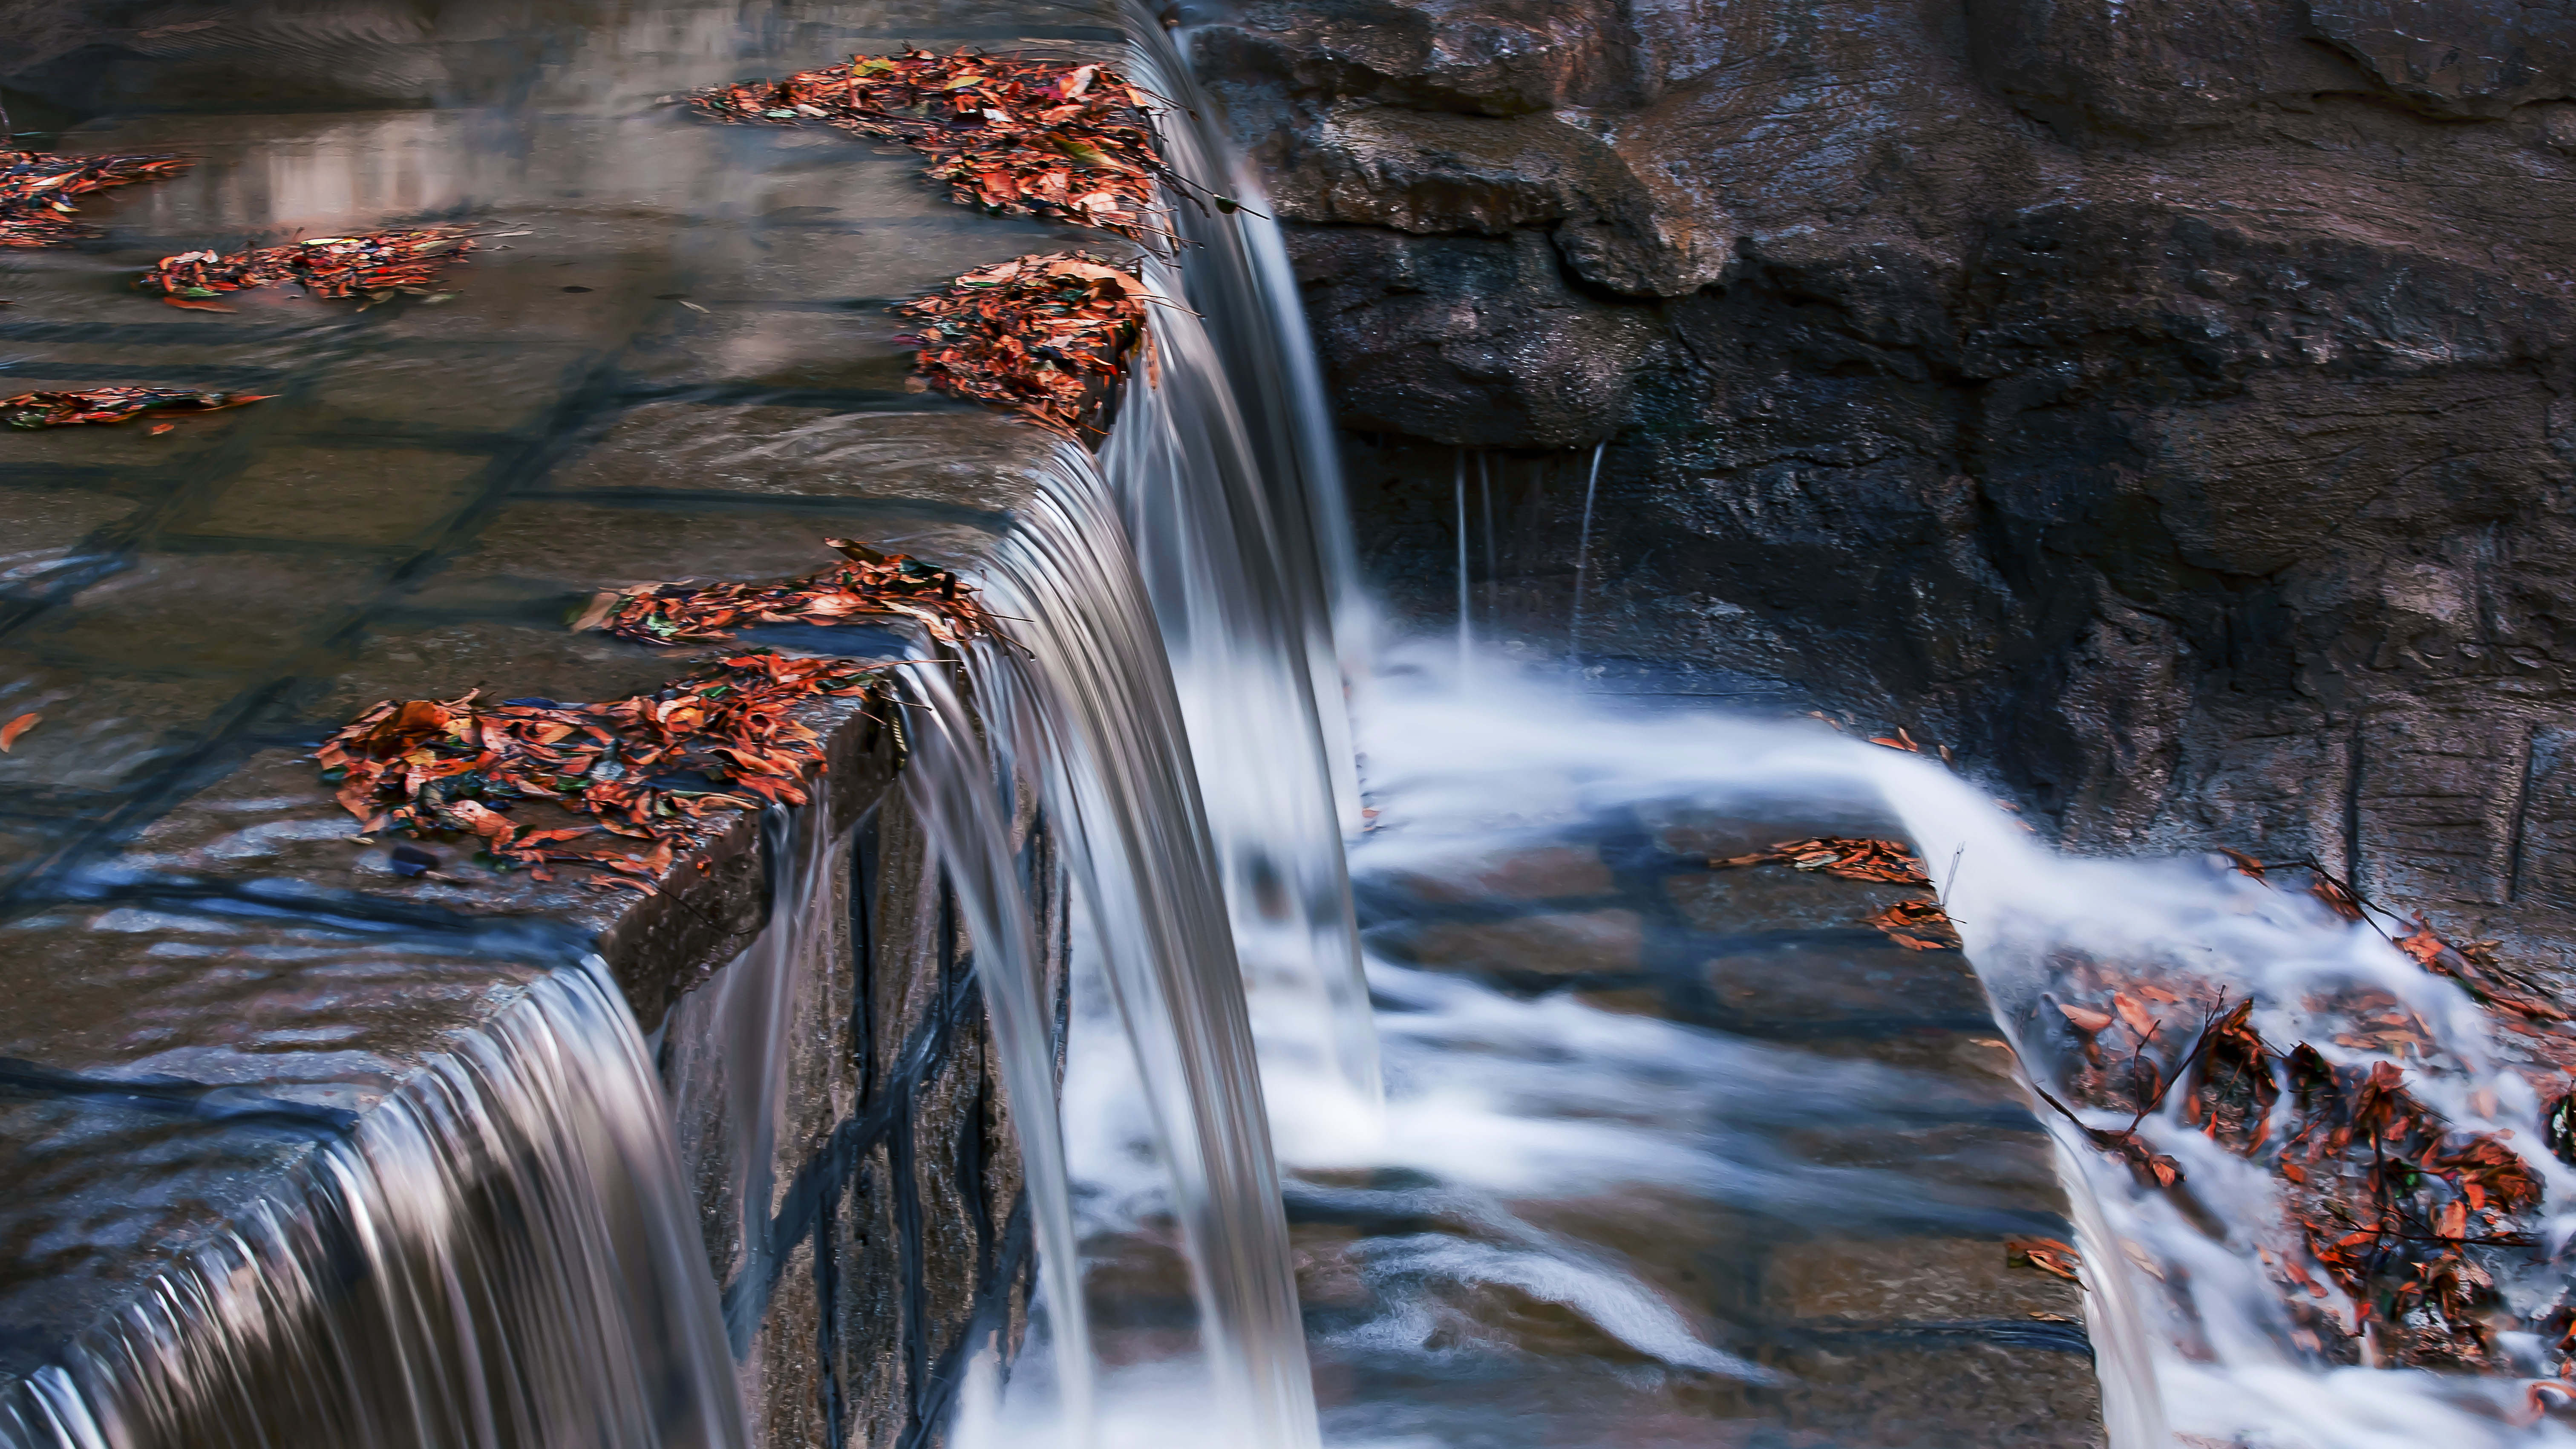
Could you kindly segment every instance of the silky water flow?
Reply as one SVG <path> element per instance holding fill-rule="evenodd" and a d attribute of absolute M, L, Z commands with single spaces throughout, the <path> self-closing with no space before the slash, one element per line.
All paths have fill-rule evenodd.
<path fill-rule="evenodd" d="M 2332 980 L 2381 986 L 2436 1020 L 2463 1073 L 2435 1091 L 2530 1121 L 2529 1093 L 2498 1075 L 2466 995 L 2417 971 L 2370 933 L 2197 861 L 2105 863 L 2056 858 L 1977 793 L 1929 762 L 1797 725 L 1704 714 L 1647 719 L 1597 708 L 1483 650 L 1403 652 L 1379 668 L 1348 570 L 1347 530 L 1317 424 L 1287 461 L 1304 491 L 1283 497 L 1275 455 L 1240 480 L 1245 442 L 1295 431 L 1228 418 L 1223 377 L 1241 358 L 1204 342 L 1227 309 L 1267 310 L 1289 377 L 1309 376 L 1279 270 L 1203 268 L 1197 255 L 1149 274 L 1211 321 L 1160 315 L 1162 376 L 1140 378 L 1104 461 L 1161 634 L 1234 927 L 1285 1197 L 1297 1218 L 1361 1225 L 1331 1253 L 1293 1252 L 1366 1285 L 1363 1311 L 1305 1306 L 1317 1374 L 1335 1390 L 1315 1432 L 1347 1444 L 1690 1442 L 1743 1403 L 1727 1389 L 1789 1391 L 1793 1376 L 1738 1352 L 1724 1320 L 1675 1285 L 1645 1240 L 1741 1208 L 1999 1232 L 2031 1222 L 1943 1183 L 1782 1154 L 1785 1132 L 1851 1117 L 1904 1117 L 1933 1086 L 1903 1071 L 1370 959 L 1375 1022 L 1354 1020 L 1335 974 L 1334 862 L 1317 857 L 1293 911 L 1266 903 L 1282 841 L 1311 841 L 1319 774 L 1355 822 L 1323 660 L 1341 665 L 1379 823 L 1350 857 L 1364 879 L 1476 881 L 1492 860 L 1604 808 L 1878 818 L 1918 842 L 1962 926 L 2002 1039 L 2012 1047 L 2067 948 L 2178 962 L 2256 996 L 2277 1026 L 2318 1028 L 2298 1003 Z M 2274 1446 L 2559 1443 L 2512 1382 L 2332 1366 L 2300 1345 L 2262 1263 L 2278 1219 L 2259 1184 L 2238 1182 L 2241 1230 L 2214 1242 L 2054 1120 L 2052 1157 L 2089 1270 L 2085 1330 L 2112 1444 L 2162 1447 L 2177 1432 Z M 1261 1374 L 1289 1371 L 1286 1264 L 1255 1261 L 1286 1243 L 1265 1207 L 1258 1223 L 1218 1224 L 1222 1179 L 1167 1156 L 1207 1150 L 1207 1103 L 1241 1104 L 1242 1060 L 1208 1075 L 1151 1043 L 1188 1036 L 1138 1017 L 1174 1009 L 1111 956 L 1098 882 L 1091 883 L 1094 970 L 1079 981 L 1062 1119 L 1079 1235 L 1095 1269 L 1179 1232 L 1204 1336 L 1196 1365 L 1121 1346 L 1117 1294 L 1094 1285 L 1078 1437 L 1126 1446 L 1194 1441 L 1209 1385 L 1285 1409 L 1303 1389 L 1262 1396 Z M 960 1435 L 972 1445 L 1063 1427 L 1064 1387 L 1024 1374 L 1028 1392 L 975 1399 Z M 1497 1300 L 1536 1304 L 1578 1327 L 1550 1353 Z M 1267 1305 L 1268 1363 L 1250 1358 L 1252 1312 L 1225 1328 L 1227 1297 Z M 1071 815 L 1096 778 L 1059 770 L 1052 808 Z M 1244 257 L 1276 244 L 1258 220 L 1235 224 Z M 1264 950 L 1289 966 L 1290 991 L 1265 990 Z M 1024 740 L 1062 732 L 1022 705 Z M 2538 1153 L 2534 1167 L 2560 1192 L 2567 1172 Z M 1271 394 L 1312 409 L 1316 393 L 1294 385 Z M 1463 475 L 1455 492 L 1462 548 L 1469 529 Z M 1609 1227 L 1569 1211 L 1610 1201 Z M 1598 453 L 1584 479 L 1586 524 L 1598 484 Z M 1219 1138 L 1250 1143 L 1259 1124 L 1232 1123 Z M 1282 523 L 1315 519 L 1310 543 Z"/>
<path fill-rule="evenodd" d="M 1146 259 L 1157 338 L 1099 458 L 1064 448 L 981 582 L 1012 636 L 906 666 L 907 791 L 957 895 L 1020 1140 L 1041 1271 L 1033 1352 L 1006 1379 L 996 1349 L 977 1361 L 954 1438 L 965 1445 L 1684 1444 L 1795 1376 L 1758 1359 L 1661 1251 L 1757 1210 L 1867 1223 L 1897 1212 L 1964 1231 L 2010 1224 L 1988 1204 L 1885 1168 L 1839 1166 L 1780 1151 L 1786 1132 L 1919 1108 L 1924 1084 L 1903 1070 L 1477 980 L 1359 949 L 1351 868 L 1373 899 L 1371 939 L 1421 941 L 1446 908 L 1490 891 L 1496 862 L 1614 809 L 1659 819 L 1751 812 L 1891 818 L 1922 848 L 2010 1041 L 2067 950 L 2163 961 L 2222 980 L 2295 1032 L 2319 984 L 2364 982 L 2410 1005 L 2460 1068 L 2424 1087 L 2458 1123 L 2532 1122 L 2538 1105 L 2497 1059 L 2472 1002 L 2358 929 L 2202 864 L 2061 860 L 1937 766 L 1801 724 L 1604 711 L 1475 647 L 1463 606 L 1456 639 L 1375 659 L 1314 369 L 1260 191 L 1197 104 L 1164 119 L 1173 164 L 1244 211 L 1175 206 L 1195 249 Z M 770 925 L 658 1041 L 682 1087 L 669 1105 L 630 1014 L 594 965 L 557 968 L 342 1136 L 316 1143 L 303 1198 L 264 1205 L 0 1410 L 0 1442 L 125 1449 L 214 1424 L 213 1442 L 259 1443 L 290 1418 L 347 1445 L 733 1446 L 747 1441 L 735 1383 L 753 1305 L 718 1298 L 689 1181 L 731 1202 L 732 1283 L 762 1282 L 789 993 L 827 934 L 847 841 L 821 838 L 815 811 L 779 814 Z M 2210 1152 L 2188 1164 L 2232 1199 L 2237 1234 L 2214 1239 L 2054 1121 L 2055 1158 L 2088 1263 L 2087 1330 L 2113 1444 L 2158 1449 L 2177 1432 L 2284 1448 L 2567 1443 L 2507 1382 L 2324 1365 L 2299 1348 L 2264 1273 L 2266 1187 Z M 1035 922 L 1040 821 L 1074 887 L 1075 982 L 1060 1113 L 1054 1021 Z M 1160 25 L 1139 16 L 1133 65 L 1162 94 L 1197 101 Z M 1121 1295 L 1161 1271 L 1186 1323 L 1138 1319 Z M 1585 480 L 1577 607 L 1588 584 L 1597 451 Z M 2544 1153 L 2525 1152 L 2562 1212 L 2571 1176 Z M 2152 1141 L 2191 1154 L 2188 1125 L 2151 1117 Z M 1463 566 L 1468 524 L 1463 463 L 1454 496 Z M 1360 836 L 1360 759 L 1378 823 Z M 2522 1307 L 2557 1289 L 2510 1284 Z"/>
<path fill-rule="evenodd" d="M 1503 678 L 1492 659 L 1470 693 L 1451 674 L 1447 644 L 1403 650 L 1359 732 L 1385 827 L 1354 850 L 1358 877 L 1467 880 L 1497 855 L 1560 839 L 1569 824 L 1628 809 L 1662 818 L 1837 815 L 1890 822 L 1919 845 L 2007 1038 L 2046 1086 L 2060 1067 L 2043 1033 L 2068 958 L 2147 963 L 2251 999 L 2268 1038 L 2317 1042 L 2337 1064 L 2389 1061 L 2456 1128 L 2519 1128 L 2511 1143 L 2549 1191 L 2545 1236 L 2554 1244 L 2576 1228 L 2564 1205 L 2576 1175 L 2539 1147 L 2540 1105 L 2521 1076 L 2505 1069 L 2481 1009 L 2457 984 L 2424 972 L 2368 927 L 2341 920 L 2308 896 L 2259 885 L 2220 860 L 2108 861 L 2058 857 L 1961 780 L 1922 757 L 1855 741 L 1813 723 L 1780 724 L 1709 713 L 1613 713 L 1567 695 L 1556 678 Z M 1892 1111 L 1909 1091 L 1904 1073 L 1585 1008 L 1561 997 L 1532 1001 L 1373 960 L 1390 1081 L 1387 1134 L 1379 1151 L 1356 1162 L 1408 1174 L 1387 1198 L 1456 1215 L 1449 1242 L 1370 1245 L 1366 1273 L 1493 1275 L 1586 1313 L 1601 1331 L 1669 1364 L 1770 1378 L 1692 1336 L 1625 1278 L 1619 1254 L 1532 1227 L 1532 1203 L 1680 1188 L 1707 1207 L 1761 1203 L 1831 1216 L 1905 1193 L 1923 1210 L 1973 1220 L 1979 1207 L 1898 1175 L 1822 1167 L 1763 1151 L 1754 1130 L 1767 1119 Z M 2178 1157 L 2226 1232 L 2214 1234 L 2055 1117 L 2048 1125 L 2086 1263 L 2086 1318 L 2110 1443 L 2128 1449 L 2176 1442 L 2339 1448 L 2570 1443 L 2522 1380 L 2328 1363 L 2290 1311 L 2265 1258 L 2303 1252 L 2262 1172 L 2222 1150 L 2170 1103 L 2142 1124 L 2149 1143 Z M 1447 1353 L 1480 1330 L 1435 1294 L 1318 1344 L 1321 1364 Z M 2432 1030 L 2433 1059 L 2372 1051 L 2326 1003 L 2354 988 L 2394 998 Z M 1360 1407 L 1354 1422 L 1452 1443 L 1472 1412 L 1446 1423 L 1393 1399 Z M 2500 1286 L 2512 1311 L 2527 1322 L 2564 1292 L 2563 1274 L 2545 1264 Z M 2537 1363 L 2539 1340 L 2506 1331 L 2502 1356 Z M 2084 1113 L 2091 1127 L 2125 1127 L 2127 1113 Z M 1582 1431 L 1511 1442 L 1597 1442 Z"/>
<path fill-rule="evenodd" d="M 85 1449 L 276 1444 L 282 1432 L 347 1446 L 544 1445 L 628 1449 L 731 1449 L 747 1441 L 693 1209 L 682 1188 L 663 1095 L 627 1008 L 595 958 L 542 975 L 489 1024 L 428 1064 L 345 1136 L 316 1144 L 301 1195 L 257 1206 L 220 1239 L 164 1273 L 147 1298 L 78 1342 L 69 1361 L 40 1370 L 0 1413 L 0 1443 Z"/>

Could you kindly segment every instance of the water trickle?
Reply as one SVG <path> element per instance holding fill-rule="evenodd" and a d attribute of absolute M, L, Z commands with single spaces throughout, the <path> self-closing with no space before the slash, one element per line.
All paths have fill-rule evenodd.
<path fill-rule="evenodd" d="M 1497 593 L 1490 585 L 1500 580 L 1502 569 L 1494 517 L 1493 490 L 1493 472 L 1499 465 L 1491 456 L 1480 452 L 1477 456 L 1478 492 L 1485 560 L 1485 576 L 1489 582 L 1488 599 L 1488 620 L 1494 622 L 1499 613 L 1500 601 Z"/>
<path fill-rule="evenodd" d="M 1475 658 L 1475 639 L 1471 602 L 1470 538 L 1466 500 L 1466 452 L 1462 449 L 1458 453 L 1453 481 L 1453 507 L 1455 538 L 1457 672 L 1461 681 L 1471 677 Z"/>
<path fill-rule="evenodd" d="M 1578 671 L 1583 665 L 1582 630 L 1589 575 L 1590 542 L 1598 479 L 1606 445 L 1605 441 L 1596 445 L 1587 472 L 1580 517 L 1574 591 L 1569 628 L 1569 658 Z"/>

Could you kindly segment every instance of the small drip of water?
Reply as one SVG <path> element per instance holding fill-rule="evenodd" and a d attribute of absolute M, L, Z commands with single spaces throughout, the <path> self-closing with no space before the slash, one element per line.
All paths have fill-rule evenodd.
<path fill-rule="evenodd" d="M 1587 475 L 1579 526 L 1577 565 L 1569 633 L 1569 654 L 1578 672 L 1583 665 L 1582 630 L 1588 575 L 1589 548 L 1598 478 L 1607 440 L 1596 444 Z"/>
<path fill-rule="evenodd" d="M 1474 658 L 1474 636 L 1471 607 L 1468 517 L 1466 503 L 1466 453 L 1462 448 L 1457 455 L 1453 491 L 1456 555 L 1457 665 L 1459 678 L 1463 681 L 1472 677 Z"/>
<path fill-rule="evenodd" d="M 307 1443 L 386 1449 L 737 1449 L 749 1442 L 695 1215 L 672 1146 L 661 1092 L 630 1015 L 598 962 L 548 974 L 365 1115 L 352 1136 L 318 1146 L 297 1199 L 268 1203 L 168 1270 L 144 1299 L 77 1341 L 67 1359 L 38 1371 L 0 1411 L 0 1444 L 95 1449 L 269 1449 L 288 1425 Z"/>
<path fill-rule="evenodd" d="M 1487 622 L 1499 628 L 1500 600 L 1494 585 L 1500 580 L 1502 572 L 1494 518 L 1492 490 L 1492 474 L 1495 464 L 1488 454 L 1478 453 L 1478 488 L 1488 587 Z"/>

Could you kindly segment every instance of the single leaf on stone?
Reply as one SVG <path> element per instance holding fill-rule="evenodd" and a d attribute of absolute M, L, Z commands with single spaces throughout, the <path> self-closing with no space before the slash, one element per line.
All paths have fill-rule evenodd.
<path fill-rule="evenodd" d="M 2059 1240 L 2048 1238 L 2011 1238 L 2006 1240 L 2007 1262 L 2025 1265 L 2072 1283 L 2080 1284 L 2081 1255 L 2076 1249 Z"/>
<path fill-rule="evenodd" d="M 609 590 L 596 593 L 570 624 L 573 631 L 582 632 L 601 627 L 626 596 L 620 591 Z"/>

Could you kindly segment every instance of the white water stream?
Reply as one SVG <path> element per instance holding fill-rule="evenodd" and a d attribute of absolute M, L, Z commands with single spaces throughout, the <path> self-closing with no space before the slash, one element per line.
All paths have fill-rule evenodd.
<path fill-rule="evenodd" d="M 909 788 L 961 900 L 1019 1129 L 1041 1262 L 1040 1355 L 978 1365 L 953 1440 L 984 1446 L 1627 1445 L 1710 1442 L 1728 1393 L 1783 1384 L 1656 1271 L 1654 1242 L 1758 1205 L 1828 1217 L 1903 1209 L 1967 1231 L 1985 1219 L 1895 1173 L 1805 1161 L 1771 1149 L 1769 1128 L 1904 1111 L 1921 1082 L 1902 1071 L 1362 958 L 1343 843 L 1360 822 L 1360 758 L 1380 820 L 1346 859 L 1371 872 L 1468 879 L 1482 860 L 1612 807 L 1892 816 L 1928 860 L 2008 1039 L 2034 1017 L 2060 952 L 2157 962 L 2252 994 L 2280 1039 L 2324 1036 L 2307 1003 L 2322 985 L 2368 983 L 2415 1010 L 2456 1067 L 2411 1079 L 2454 1122 L 2536 1134 L 2537 1100 L 2502 1063 L 2472 1002 L 2363 931 L 2202 862 L 2062 859 L 1939 766 L 1809 726 L 1701 714 L 1612 714 L 1477 648 L 1471 619 L 1465 462 L 1452 481 L 1461 588 L 1456 638 L 1375 662 L 1321 400 L 1276 230 L 1204 112 L 1167 118 L 1173 163 L 1251 209 L 1187 215 L 1198 249 L 1147 278 L 1196 310 L 1157 316 L 1159 375 L 1139 379 L 1100 458 L 1065 451 L 983 582 L 1019 648 L 978 647 L 959 673 L 920 672 Z M 177 1274 L 153 1309 L 35 1386 L 46 1422 L 0 1427 L 33 1443 L 146 1444 L 191 1421 L 262 1422 L 282 1392 L 349 1444 L 731 1445 L 742 1441 L 722 1323 L 634 1023 L 591 975 L 550 976 L 321 1159 L 324 1187 L 391 1303 L 358 1334 L 330 1292 L 335 1252 L 281 1219 Z M 2268 1183 L 2175 1121 L 2146 1123 L 2231 1229 L 2215 1238 L 2052 1121 L 2090 1280 L 2086 1315 L 2114 1446 L 2240 1443 L 2260 1449 L 2484 1448 L 2576 1442 L 2517 1382 L 2323 1365 L 2298 1348 L 2258 1256 L 2279 1246 Z M 736 1197 L 765 1198 L 784 979 L 804 942 L 789 923 L 676 1027 L 681 1047 L 726 1056 L 739 1096 L 681 1105 L 740 1150 Z M 1032 800 L 1061 840 L 1078 919 L 1074 1024 L 1060 1113 L 1042 1111 L 1055 1070 L 1023 854 Z M 511 1197 L 546 1256 L 533 1273 L 471 1224 L 467 1191 Z M 1134 67 L 1158 91 L 1193 96 L 1158 24 L 1139 19 Z M 1571 1351 L 1536 1353 L 1491 1304 L 1540 1304 Z M 1340 1316 L 1299 1301 L 1299 1271 L 1364 1287 Z M 2576 1174 L 2534 1150 L 2561 1245 Z M 1189 1306 L 1186 1323 L 1120 1316 L 1137 1283 Z M 1584 487 L 1576 607 L 1593 578 L 1594 453 Z M 2547 1271 L 2511 1288 L 2526 1320 L 2558 1289 Z M 1343 1233 L 1298 1240 L 1282 1203 Z M 1490 479 L 1479 469 L 1486 558 L 1495 556 Z M 828 875 L 829 841 L 783 854 Z M 459 1161 L 512 1164 L 460 1187 Z"/>

